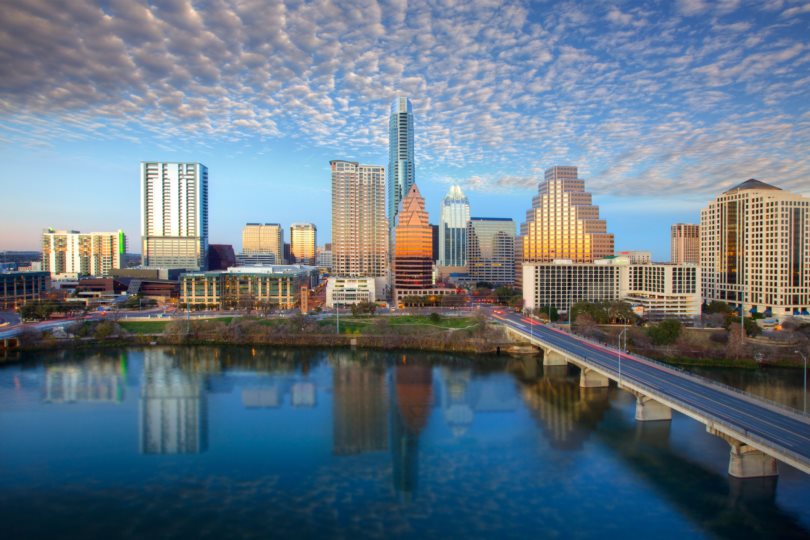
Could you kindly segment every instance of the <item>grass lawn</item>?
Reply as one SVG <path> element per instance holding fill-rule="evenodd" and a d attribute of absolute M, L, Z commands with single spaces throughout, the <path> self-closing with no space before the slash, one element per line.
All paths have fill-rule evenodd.
<path fill-rule="evenodd" d="M 156 334 L 163 333 L 169 321 L 167 320 L 163 320 L 159 321 L 120 321 L 118 324 L 125 330 L 131 333 L 138 334 Z"/>
<path fill-rule="evenodd" d="M 438 329 L 447 330 L 465 328 L 475 325 L 476 321 L 472 318 L 466 317 L 443 317 L 437 322 L 432 322 L 428 316 L 414 315 L 382 317 L 341 317 L 340 328 L 342 334 L 363 334 L 378 320 L 386 321 L 391 327 L 402 326 L 403 330 L 421 326 L 434 331 Z M 323 328 L 335 328 L 336 323 L 334 318 L 319 321 L 319 325 Z"/>

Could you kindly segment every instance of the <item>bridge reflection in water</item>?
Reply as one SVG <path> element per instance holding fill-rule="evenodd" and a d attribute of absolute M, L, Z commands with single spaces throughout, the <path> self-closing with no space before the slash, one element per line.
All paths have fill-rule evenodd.
<path fill-rule="evenodd" d="M 580 450 L 586 442 L 606 446 L 627 468 L 666 498 L 683 514 L 702 528 L 722 537 L 771 537 L 774 524 L 779 523 L 779 538 L 807 538 L 807 531 L 795 516 L 781 509 L 776 503 L 776 488 L 779 477 L 767 477 L 742 479 L 720 474 L 675 450 L 670 444 L 671 422 L 641 422 L 629 421 L 621 403 L 621 393 L 613 388 L 580 388 L 579 374 L 565 366 L 536 366 L 534 357 L 511 362 L 509 367 L 521 384 L 521 395 L 551 447 L 561 451 Z"/>

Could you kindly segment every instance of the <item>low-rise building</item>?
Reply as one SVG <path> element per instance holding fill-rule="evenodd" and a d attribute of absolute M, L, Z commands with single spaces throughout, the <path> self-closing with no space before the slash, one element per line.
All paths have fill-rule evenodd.
<path fill-rule="evenodd" d="M 180 301 L 182 306 L 216 309 L 253 308 L 264 305 L 281 309 L 291 309 L 299 303 L 301 286 L 311 287 L 318 282 L 318 270 L 314 267 L 298 265 L 277 265 L 275 266 L 233 267 L 223 271 L 184 273 L 180 279 Z"/>
<path fill-rule="evenodd" d="M 693 264 L 647 264 L 643 265 L 631 265 L 620 270 L 621 278 L 621 299 L 630 303 L 647 319 L 659 319 L 668 317 L 685 318 L 698 317 L 701 313 L 701 300 L 700 266 Z"/>
<path fill-rule="evenodd" d="M 50 272 L 2 272 L 0 275 L 0 309 L 5 310 L 12 310 L 17 309 L 29 301 L 37 301 L 41 300 L 50 288 Z"/>
<path fill-rule="evenodd" d="M 326 289 L 326 308 L 333 308 L 335 305 L 342 306 L 352 305 L 364 302 L 375 302 L 377 297 L 375 278 L 334 277 L 330 277 L 327 282 Z"/>

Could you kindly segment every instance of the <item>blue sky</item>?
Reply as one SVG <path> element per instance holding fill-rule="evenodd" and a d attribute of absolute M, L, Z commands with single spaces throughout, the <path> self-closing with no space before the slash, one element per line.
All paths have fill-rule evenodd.
<path fill-rule="evenodd" d="M 56 9 L 50 0 L 6 0 L 0 22 L 0 178 L 4 204 L 0 219 L 0 249 L 37 248 L 43 227 L 126 231 L 132 251 L 139 251 L 138 163 L 142 160 L 202 161 L 210 169 L 210 242 L 239 244 L 244 222 L 315 222 L 323 243 L 331 234 L 329 159 L 346 159 L 387 166 L 387 109 L 396 94 L 409 95 L 415 107 L 417 180 L 433 222 L 450 183 L 461 183 L 470 200 L 473 215 L 524 218 L 544 168 L 559 164 L 577 164 L 620 249 L 650 249 L 658 260 L 668 259 L 668 226 L 675 221 L 698 222 L 700 208 L 713 196 L 750 176 L 810 196 L 810 4 L 806 0 L 609 2 L 391 1 L 326 2 L 77 0 Z"/>

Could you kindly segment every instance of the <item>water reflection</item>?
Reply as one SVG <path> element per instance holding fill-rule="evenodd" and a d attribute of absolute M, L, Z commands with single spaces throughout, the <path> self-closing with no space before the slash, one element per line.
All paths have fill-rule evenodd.
<path fill-rule="evenodd" d="M 386 450 L 388 446 L 388 400 L 384 366 L 364 366 L 359 361 L 346 358 L 335 359 L 332 370 L 333 410 L 333 453 L 337 455 L 347 455 Z"/>
<path fill-rule="evenodd" d="M 402 500 L 411 500 L 416 492 L 419 466 L 419 437 L 428 422 L 433 401 L 432 391 L 433 377 L 431 365 L 409 364 L 411 365 L 398 365 L 393 368 L 393 386 L 391 412 L 391 447 L 393 463 L 393 487 Z"/>
<path fill-rule="evenodd" d="M 180 368 L 178 359 L 169 355 L 166 351 L 157 349 L 147 349 L 144 354 L 140 406 L 140 451 L 144 454 L 178 454 L 199 453 L 206 450 L 208 443 L 208 425 L 207 402 L 201 373 Z"/>
<path fill-rule="evenodd" d="M 120 358 L 106 358 L 99 355 L 89 358 L 81 363 L 56 364 L 46 367 L 43 400 L 48 403 L 60 404 L 64 403 L 91 402 L 121 403 L 125 397 L 125 381 L 127 365 L 126 357 L 123 353 Z"/>

